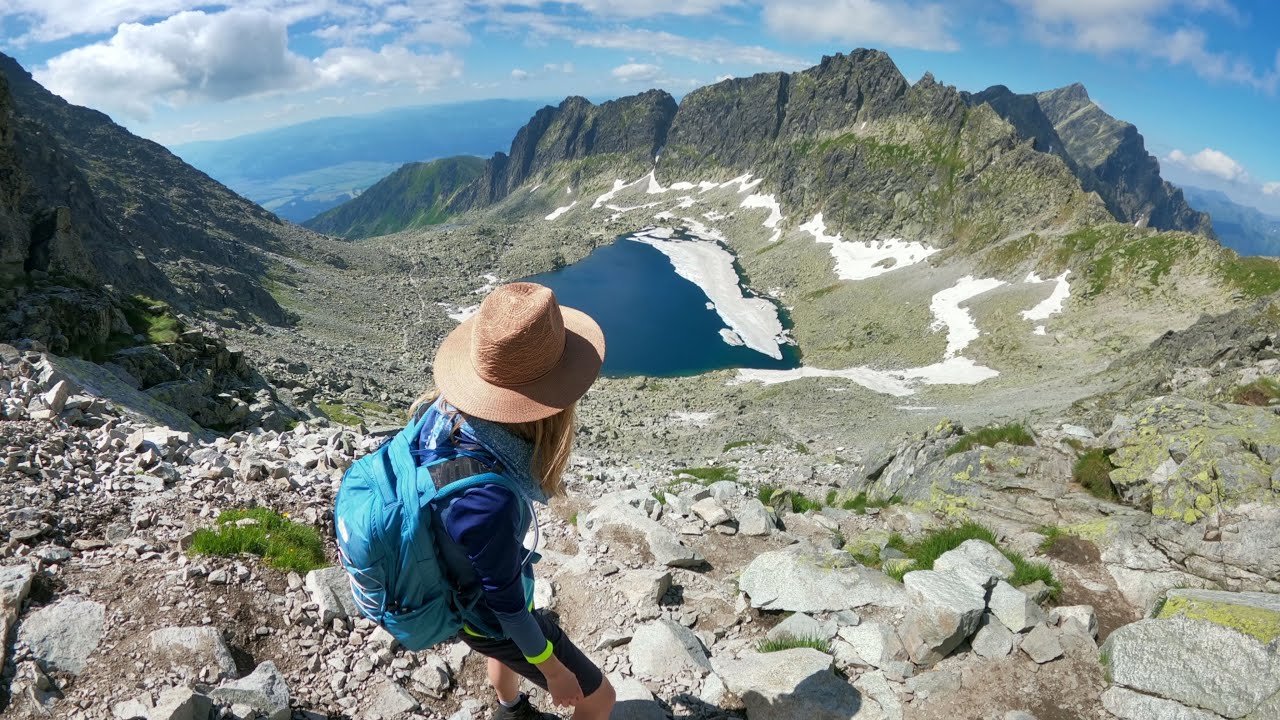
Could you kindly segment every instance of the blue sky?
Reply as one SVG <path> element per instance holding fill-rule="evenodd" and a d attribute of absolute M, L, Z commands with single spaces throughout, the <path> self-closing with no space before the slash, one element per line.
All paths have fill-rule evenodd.
<path fill-rule="evenodd" d="M 1081 81 L 1108 112 L 1139 127 L 1169 180 L 1224 190 L 1236 200 L 1280 214 L 1280 4 L 1268 0 L 958 0 L 942 3 L 877 0 L 578 0 L 571 2 L 472 0 L 241 0 L 213 4 L 189 0 L 6 0 L 0 6 L 0 49 L 21 61 L 43 84 L 72 101 L 102 110 L 137 133 L 167 144 L 222 138 L 323 116 L 368 112 L 391 107 L 494 97 L 559 98 L 573 93 L 601 99 L 661 86 L 677 96 L 723 77 L 804 68 L 828 54 L 865 46 L 886 49 L 911 81 L 930 70 L 941 81 L 974 91 L 999 83 L 1023 93 Z"/>

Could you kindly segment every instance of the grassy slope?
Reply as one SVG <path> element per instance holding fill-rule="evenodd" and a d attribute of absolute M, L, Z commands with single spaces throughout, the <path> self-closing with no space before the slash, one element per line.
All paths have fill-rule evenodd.
<path fill-rule="evenodd" d="M 443 222 L 446 217 L 444 209 L 449 197 L 483 172 L 484 159 L 468 156 L 459 156 L 422 163 L 407 164 L 367 190 L 358 197 L 307 221 L 304 226 L 320 232 L 352 239 L 382 235 Z"/>

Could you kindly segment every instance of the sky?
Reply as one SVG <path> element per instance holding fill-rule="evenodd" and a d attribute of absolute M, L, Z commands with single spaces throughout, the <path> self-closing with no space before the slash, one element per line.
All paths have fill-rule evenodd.
<path fill-rule="evenodd" d="M 0 49 L 32 71 L 38 81 L 70 101 L 102 110 L 134 132 L 170 146 L 197 140 L 219 139 L 326 116 L 366 113 L 396 106 L 434 104 L 485 98 L 619 97 L 657 86 L 677 96 L 727 77 L 804 69 L 828 55 L 861 47 L 883 48 L 912 82 L 929 70 L 939 81 L 973 92 L 998 83 L 1022 93 L 1082 82 L 1105 111 L 1138 127 L 1169 181 L 1225 191 L 1235 200 L 1280 217 L 1280 4 L 1271 0 L 952 0 L 944 2 L 873 0 L 509 0 L 248 0 L 0 0 Z"/>

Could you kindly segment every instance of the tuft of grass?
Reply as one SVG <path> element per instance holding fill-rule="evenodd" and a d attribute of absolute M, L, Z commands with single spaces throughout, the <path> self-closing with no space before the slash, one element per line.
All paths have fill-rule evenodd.
<path fill-rule="evenodd" d="M 825 498 L 825 504 L 830 507 L 837 505 L 838 494 L 838 490 L 834 489 L 830 489 Z"/>
<path fill-rule="evenodd" d="M 317 406 L 325 417 L 334 422 L 348 426 L 353 426 L 358 425 L 363 421 L 360 417 L 348 412 L 345 406 L 342 402 L 325 403 L 326 402 L 318 402 Z"/>
<path fill-rule="evenodd" d="M 918 540 L 908 543 L 898 534 L 891 536 L 887 545 L 904 553 L 913 563 L 895 563 L 885 569 L 886 573 L 900 582 L 907 571 L 932 569 L 934 562 L 943 554 L 958 547 L 966 541 L 974 539 L 986 542 L 998 548 L 1001 552 L 1014 566 L 1014 572 L 1007 582 L 1016 587 L 1042 581 L 1051 588 L 1050 599 L 1056 598 L 1061 592 L 1062 586 L 1046 563 L 1028 560 L 1020 553 L 999 547 L 994 532 L 976 522 L 967 522 L 962 525 L 931 531 Z"/>
<path fill-rule="evenodd" d="M 667 501 L 665 490 L 659 489 L 652 492 L 654 499 L 658 501 L 660 505 L 665 505 Z"/>
<path fill-rule="evenodd" d="M 1093 449 L 1078 457 L 1073 467 L 1073 480 L 1085 488 L 1094 496 L 1101 499 L 1116 502 L 1120 499 L 1114 485 L 1111 481 L 1110 476 L 1113 466 L 1109 458 L 1109 452 L 1102 449 Z"/>
<path fill-rule="evenodd" d="M 962 437 L 947 450 L 946 455 L 950 456 L 967 451 L 979 446 L 992 447 L 1001 442 L 1022 446 L 1032 446 L 1036 443 L 1028 430 L 1020 423 L 1012 423 L 1004 425 L 986 427 L 967 434 Z"/>
<path fill-rule="evenodd" d="M 307 572 L 326 566 L 323 543 L 319 533 L 314 527 L 294 522 L 284 516 L 264 508 L 250 508 L 224 511 L 217 518 L 215 529 L 204 528 L 196 531 L 192 539 L 191 552 L 203 555 L 230 557 L 245 553 L 259 556 L 270 566 L 283 571 Z M 254 524 L 236 525 L 241 520 L 253 520 Z"/>
<path fill-rule="evenodd" d="M 578 523 L 578 512 L 574 511 L 576 512 L 571 513 L 568 519 L 569 523 L 575 527 Z"/>
<path fill-rule="evenodd" d="M 806 455 L 810 454 L 810 450 L 806 444 L 802 442 L 797 442 L 793 444 L 792 449 L 797 453 L 802 455 Z"/>
<path fill-rule="evenodd" d="M 1280 382 L 1268 377 L 1259 379 L 1247 384 L 1234 387 L 1231 393 L 1231 402 L 1235 404 L 1265 407 L 1270 406 L 1280 399 Z"/>
<path fill-rule="evenodd" d="M 768 484 L 764 484 L 759 487 L 757 492 L 757 496 L 761 503 L 768 505 L 770 500 L 777 491 L 779 489 L 774 486 Z"/>
<path fill-rule="evenodd" d="M 893 505 L 903 503 L 902 498 L 896 495 L 886 500 L 881 500 L 869 499 L 865 491 L 852 498 L 843 501 L 838 505 L 842 509 L 860 514 L 866 514 L 868 508 L 883 508 Z"/>
<path fill-rule="evenodd" d="M 827 654 L 831 653 L 829 641 L 815 637 L 796 637 L 788 635 L 783 635 L 775 639 L 761 639 L 756 646 L 757 652 L 762 653 L 776 652 L 798 648 L 811 648 Z"/>
<path fill-rule="evenodd" d="M 1056 526 L 1042 526 L 1036 530 L 1037 533 L 1045 536 L 1045 540 L 1041 541 L 1038 547 L 1039 552 L 1046 553 L 1053 548 L 1057 541 L 1061 538 L 1069 536 L 1069 534 L 1061 528 Z"/>
<path fill-rule="evenodd" d="M 150 344 L 164 344 L 176 342 L 182 330 L 181 324 L 167 303 L 142 295 L 133 295 L 124 301 L 122 310 L 128 323 L 135 334 L 145 335 Z"/>
<path fill-rule="evenodd" d="M 674 471 L 676 476 L 687 475 L 693 477 L 702 484 L 708 485 L 721 481 L 736 481 L 738 477 L 737 469 L 729 466 L 681 468 Z"/>
<path fill-rule="evenodd" d="M 792 511 L 797 514 L 802 514 L 810 510 L 821 510 L 824 506 L 820 501 L 812 500 L 798 492 L 793 492 L 791 500 Z"/>

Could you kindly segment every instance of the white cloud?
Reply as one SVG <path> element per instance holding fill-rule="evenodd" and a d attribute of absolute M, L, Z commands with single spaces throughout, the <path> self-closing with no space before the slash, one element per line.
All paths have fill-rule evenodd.
<path fill-rule="evenodd" d="M 286 22 L 266 10 L 237 9 L 213 14 L 197 11 L 183 12 L 151 25 L 128 23 L 121 25 L 111 39 L 71 50 L 53 58 L 35 73 L 37 80 L 71 102 L 120 111 L 138 118 L 147 118 L 156 104 L 176 106 L 199 100 L 216 101 L 359 81 L 377 84 L 404 83 L 426 88 L 460 73 L 461 63 L 450 54 L 422 55 L 401 47 L 385 46 L 379 50 L 347 47 L 332 48 L 311 61 L 289 50 Z"/>
<path fill-rule="evenodd" d="M 1249 180 L 1249 173 L 1241 164 L 1223 152 L 1210 148 L 1205 148 L 1189 156 L 1178 148 L 1171 151 L 1167 157 L 1169 161 L 1188 169 L 1228 182 L 1244 182 Z"/>
<path fill-rule="evenodd" d="M 1276 56 L 1274 64 L 1260 69 L 1246 59 L 1228 53 L 1211 50 L 1206 33 L 1189 21 L 1197 14 L 1214 13 L 1237 23 L 1244 22 L 1239 13 L 1225 0 L 1006 0 L 1012 5 L 1021 10 L 1035 38 L 1047 45 L 1070 48 L 1098 54 L 1132 53 L 1160 60 L 1176 66 L 1184 66 L 1206 79 L 1244 85 L 1267 92 L 1274 92 L 1280 84 L 1280 52 Z"/>
<path fill-rule="evenodd" d="M 629 63 L 614 68 L 611 73 L 614 78 L 624 82 L 647 82 L 656 79 L 662 71 L 661 67 L 651 64 Z"/>
<path fill-rule="evenodd" d="M 766 0 L 763 13 L 766 24 L 774 31 L 785 36 L 808 41 L 836 41 L 853 45 L 884 45 L 925 50 L 955 50 L 960 46 L 950 33 L 950 20 L 944 5 L 928 3 L 892 3 L 881 0 Z"/>
<path fill-rule="evenodd" d="M 528 80 L 530 76 L 530 73 L 520 68 L 516 68 L 510 71 L 510 77 L 513 81 L 520 82 Z"/>
<path fill-rule="evenodd" d="M 544 65 L 544 71 L 567 74 L 573 74 L 575 71 L 574 63 L 568 62 L 562 63 L 548 63 Z"/>
<path fill-rule="evenodd" d="M 661 15 L 699 16 L 713 14 L 724 8 L 742 5 L 742 0 L 646 0 L 639 2 L 632 0 L 578 0 L 566 4 L 576 5 L 591 13 L 608 16 L 637 18 Z"/>
<path fill-rule="evenodd" d="M 1267 195 L 1280 197 L 1280 181 L 1266 182 L 1262 186 L 1262 192 Z"/>
<path fill-rule="evenodd" d="M 798 69 L 812 64 L 801 59 L 759 46 L 745 46 L 719 39 L 704 40 L 682 36 L 663 31 L 641 30 L 623 28 L 615 30 L 592 32 L 565 32 L 564 37 L 573 41 L 578 46 L 606 49 L 646 51 L 683 58 L 697 62 L 722 64 L 727 63 L 753 65 L 778 69 Z"/>

